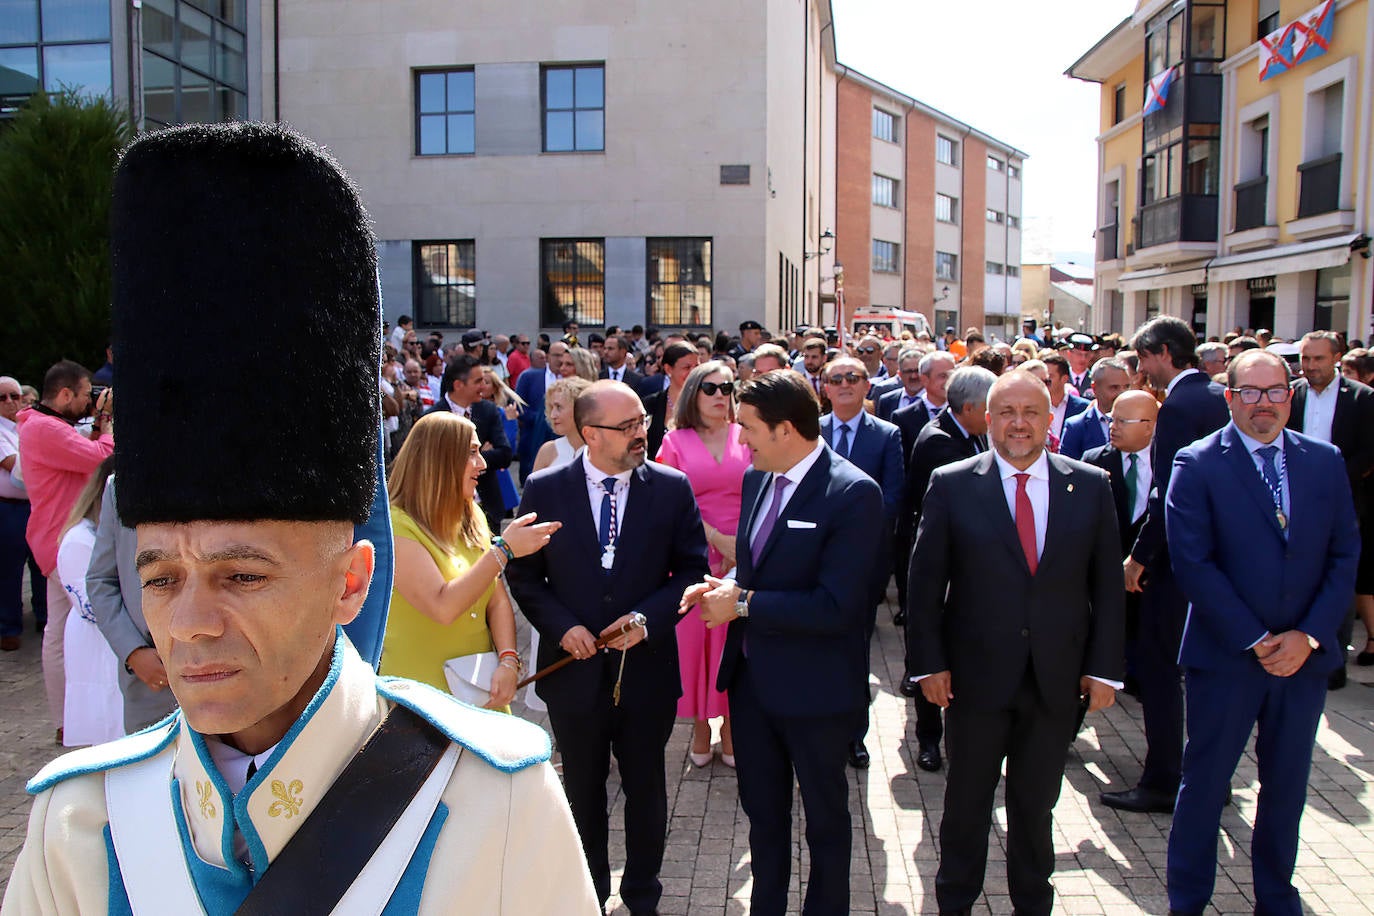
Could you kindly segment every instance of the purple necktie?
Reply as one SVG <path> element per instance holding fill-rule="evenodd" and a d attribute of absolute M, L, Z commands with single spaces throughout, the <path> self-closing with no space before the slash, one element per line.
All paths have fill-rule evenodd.
<path fill-rule="evenodd" d="M 791 482 L 785 477 L 780 475 L 775 478 L 773 495 L 771 504 L 760 525 L 754 537 L 751 548 L 752 560 L 756 569 L 764 548 L 771 534 L 780 512 L 784 490 Z"/>

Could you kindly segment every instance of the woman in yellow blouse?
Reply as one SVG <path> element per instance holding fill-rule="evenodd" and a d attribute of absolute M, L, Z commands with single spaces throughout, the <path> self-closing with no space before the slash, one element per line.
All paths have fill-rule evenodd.
<path fill-rule="evenodd" d="M 509 595 L 497 582 L 511 556 L 525 556 L 542 548 L 561 523 L 534 524 L 533 513 L 512 521 L 502 537 L 494 540 L 475 498 L 477 479 L 486 467 L 474 425 L 456 413 L 442 412 L 425 415 L 415 424 L 395 460 L 389 480 L 395 552 L 395 582 L 381 660 L 381 673 L 409 677 L 447 691 L 444 664 L 449 658 L 495 651 L 501 657 L 493 678 L 488 708 L 505 709 L 514 695 L 521 667 L 516 645 L 515 619 Z"/>

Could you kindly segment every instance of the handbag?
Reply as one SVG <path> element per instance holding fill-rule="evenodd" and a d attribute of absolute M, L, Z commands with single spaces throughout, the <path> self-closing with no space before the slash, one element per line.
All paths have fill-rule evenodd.
<path fill-rule="evenodd" d="M 451 694 L 461 701 L 477 707 L 483 706 L 490 698 L 492 676 L 498 665 L 500 659 L 495 651 L 460 656 L 448 659 L 444 664 L 444 672 Z"/>

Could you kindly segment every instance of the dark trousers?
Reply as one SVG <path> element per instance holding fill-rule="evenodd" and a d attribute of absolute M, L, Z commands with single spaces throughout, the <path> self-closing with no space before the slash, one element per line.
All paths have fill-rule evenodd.
<path fill-rule="evenodd" d="M 22 596 L 24 568 L 29 555 L 25 531 L 30 512 L 29 504 L 24 501 L 0 501 L 0 636 L 18 636 L 22 631 Z M 39 585 L 33 592 L 46 594 L 41 577 L 34 579 Z"/>
<path fill-rule="evenodd" d="M 1059 797 L 1065 762 L 1065 749 L 1074 734 L 1078 708 L 1072 697 L 1049 706 L 1043 701 L 1029 668 L 1021 686 L 1005 708 L 966 708 L 956 698 L 947 709 L 945 725 L 949 765 L 942 821 L 940 825 L 940 863 L 936 878 L 936 895 L 940 911 L 970 908 L 982 892 L 995 793 L 1006 759 L 1007 875 L 1013 911 L 1030 916 L 1051 913 L 1054 893 L 1050 882 L 1054 861 L 1051 812 Z"/>
<path fill-rule="evenodd" d="M 1303 911 L 1292 878 L 1315 738 L 1326 695 L 1326 678 L 1303 672 L 1288 678 L 1270 676 L 1256 663 L 1243 672 L 1187 670 L 1188 738 L 1183 761 L 1183 775 L 1168 845 L 1167 872 L 1170 909 L 1186 914 L 1201 913 L 1211 899 L 1215 880 L 1219 821 L 1232 775 L 1257 723 L 1256 753 L 1260 788 L 1251 851 L 1256 913 L 1265 916 L 1299 916 Z"/>
<path fill-rule="evenodd" d="M 1139 686 L 1147 750 L 1143 771 L 1137 783 L 1141 787 L 1170 794 L 1177 792 L 1182 764 L 1184 717 L 1181 671 L 1177 662 L 1187 611 L 1187 602 L 1170 572 L 1152 570 L 1141 598 L 1139 627 L 1134 660 L 1136 667 L 1134 673 Z"/>
<path fill-rule="evenodd" d="M 606 684 L 605 697 L 592 708 L 572 711 L 550 707 L 550 723 L 562 758 L 564 786 L 599 898 L 603 905 L 610 895 L 610 870 L 608 844 L 607 782 L 611 752 L 615 755 L 625 795 L 626 863 L 619 894 L 631 913 L 655 912 L 663 888 L 658 878 L 666 841 L 668 812 L 664 752 L 675 718 L 675 698 L 666 703 L 614 707 Z"/>
<path fill-rule="evenodd" d="M 851 818 L 848 805 L 847 746 L 862 710 L 843 715 L 795 717 L 773 715 L 761 708 L 752 685 L 748 663 L 742 659 L 728 690 L 741 805 L 750 821 L 750 843 L 753 883 L 750 911 L 757 916 L 781 916 L 787 909 L 792 849 L 792 790 L 794 773 L 806 816 L 806 840 L 811 860 L 802 914 L 809 916 L 849 913 L 850 903 Z"/>
<path fill-rule="evenodd" d="M 923 748 L 927 746 L 939 746 L 944 734 L 944 727 L 941 708 L 927 700 L 922 692 L 915 697 L 916 724 L 915 729 L 918 747 Z"/>
<path fill-rule="evenodd" d="M 48 617 L 46 579 L 42 573 L 37 562 L 30 549 L 27 556 L 27 567 L 29 572 L 32 609 L 38 629 L 41 631 L 46 625 Z"/>

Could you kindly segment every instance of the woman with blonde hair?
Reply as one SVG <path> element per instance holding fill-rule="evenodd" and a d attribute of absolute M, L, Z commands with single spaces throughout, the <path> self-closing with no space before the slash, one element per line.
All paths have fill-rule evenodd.
<path fill-rule="evenodd" d="M 578 396 L 592 384 L 581 377 L 562 378 L 549 387 L 545 395 L 545 416 L 550 427 L 559 438 L 545 442 L 537 453 L 532 472 L 551 467 L 558 467 L 570 462 L 585 444 L 574 421 L 573 406 Z"/>
<path fill-rule="evenodd" d="M 596 382 L 600 370 L 595 356 L 590 350 L 580 347 L 571 347 L 563 354 L 561 374 L 564 378 L 577 377 L 592 382 Z"/>
<path fill-rule="evenodd" d="M 108 457 L 97 467 L 76 500 L 61 533 L 57 557 L 57 571 L 73 610 L 67 615 L 64 632 L 65 691 L 62 743 L 69 747 L 98 744 L 124 736 L 124 708 L 118 678 L 120 662 L 99 629 L 87 595 L 85 581 L 95 541 L 105 487 L 113 468 L 113 457 Z"/>
<path fill-rule="evenodd" d="M 493 652 L 499 656 L 484 706 L 507 711 L 521 673 L 513 609 L 501 577 L 509 560 L 541 550 L 561 525 L 557 522 L 536 524 L 533 513 L 512 521 L 502 537 L 493 537 L 475 498 L 477 479 L 486 467 L 474 425 L 459 414 L 442 412 L 425 415 L 414 426 L 396 458 L 389 480 L 395 548 L 395 581 L 381 660 L 382 673 L 415 679 L 448 690 L 444 664 L 450 659 Z"/>

